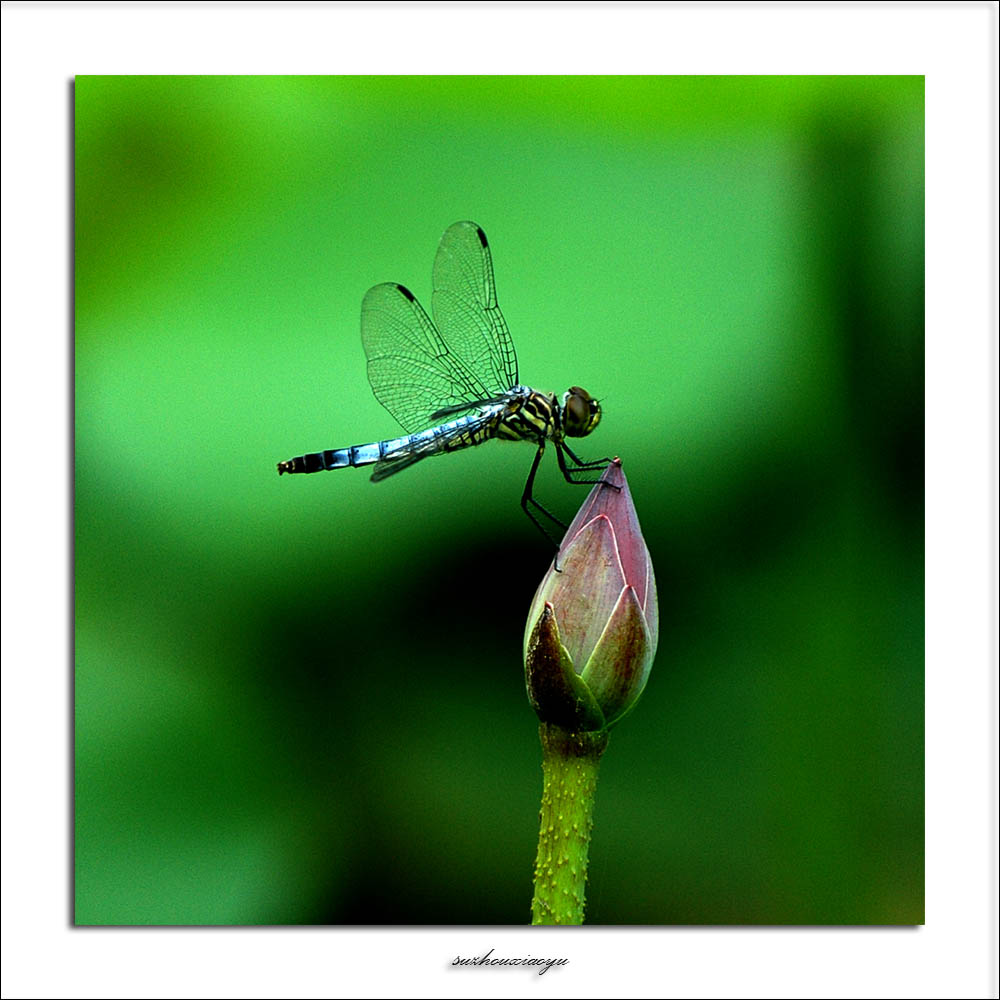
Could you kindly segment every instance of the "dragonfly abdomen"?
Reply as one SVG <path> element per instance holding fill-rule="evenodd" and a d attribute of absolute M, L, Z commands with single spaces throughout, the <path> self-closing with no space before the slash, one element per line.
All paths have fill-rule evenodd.
<path fill-rule="evenodd" d="M 311 453 L 278 463 L 278 475 L 286 473 L 292 474 L 311 473 L 349 467 L 362 466 L 378 462 L 383 456 L 382 449 L 396 442 L 387 441 L 353 446 L 347 448 Z"/>
<path fill-rule="evenodd" d="M 481 414 L 473 414 L 400 438 L 308 454 L 278 463 L 278 473 L 300 474 L 379 464 L 372 479 L 383 479 L 423 458 L 476 445 L 496 436 L 499 413 L 486 418 Z"/>

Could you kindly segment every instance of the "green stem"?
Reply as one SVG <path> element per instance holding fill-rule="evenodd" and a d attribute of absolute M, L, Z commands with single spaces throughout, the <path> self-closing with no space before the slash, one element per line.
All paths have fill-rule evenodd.
<path fill-rule="evenodd" d="M 540 834 L 534 874 L 534 896 L 532 904 L 532 924 L 582 924 L 592 817 L 599 761 L 608 741 L 607 732 L 572 733 L 543 722 L 539 730 L 543 753 L 543 790 L 540 814 Z"/>

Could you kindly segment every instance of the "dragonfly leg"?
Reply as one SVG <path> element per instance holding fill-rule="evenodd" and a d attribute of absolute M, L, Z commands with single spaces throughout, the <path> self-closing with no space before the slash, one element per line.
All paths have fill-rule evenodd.
<path fill-rule="evenodd" d="M 560 468 L 567 482 L 576 485 L 593 485 L 604 482 L 600 479 L 580 479 L 572 477 L 579 475 L 603 470 L 611 459 L 604 459 L 592 462 L 585 462 L 579 459 L 563 442 L 558 442 L 556 446 L 557 457 Z M 569 468 L 565 460 L 564 451 L 576 463 L 577 468 Z M 603 483 L 619 491 L 621 487 L 608 483 Z"/>
<path fill-rule="evenodd" d="M 570 458 L 574 464 L 582 469 L 593 469 L 606 467 L 611 461 L 608 457 L 590 461 L 586 461 L 579 458 L 569 447 L 563 440 L 560 446 Z"/>
<path fill-rule="evenodd" d="M 542 521 L 535 514 L 532 508 L 547 518 L 564 531 L 568 528 L 566 524 L 552 514 L 533 497 L 533 484 L 544 450 L 544 443 L 539 446 L 534 459 L 522 494 L 521 503 L 522 508 L 529 518 L 542 533 L 548 539 L 558 547 L 561 541 L 552 534 Z"/>

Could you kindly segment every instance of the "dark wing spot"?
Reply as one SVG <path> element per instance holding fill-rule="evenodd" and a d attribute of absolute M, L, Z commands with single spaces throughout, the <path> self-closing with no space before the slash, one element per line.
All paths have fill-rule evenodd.
<path fill-rule="evenodd" d="M 477 224 L 477 233 L 482 246 L 487 249 L 488 245 L 486 236 L 483 230 Z"/>
<path fill-rule="evenodd" d="M 400 293 L 401 293 L 408 299 L 413 302 L 416 302 L 415 297 L 411 291 L 404 286 L 397 284 L 396 286 Z"/>

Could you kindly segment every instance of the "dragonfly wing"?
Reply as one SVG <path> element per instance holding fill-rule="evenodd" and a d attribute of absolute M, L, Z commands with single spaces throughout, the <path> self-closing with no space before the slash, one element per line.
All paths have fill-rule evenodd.
<path fill-rule="evenodd" d="M 415 452 L 400 455 L 394 458 L 386 458 L 377 463 L 371 477 L 372 482 L 381 481 L 411 466 L 417 462 L 435 453 L 431 451 Z"/>
<path fill-rule="evenodd" d="M 368 377 L 376 398 L 409 433 L 424 429 L 431 421 L 431 415 L 439 411 L 457 412 L 474 407 L 478 401 L 494 395 L 491 389 L 451 351 L 426 313 L 409 290 L 395 283 L 384 283 L 370 289 L 363 300 L 361 324 L 363 344 L 368 361 Z"/>
<path fill-rule="evenodd" d="M 515 349 L 497 300 L 490 248 L 483 230 L 473 222 L 464 221 L 451 225 L 442 236 L 434 265 L 433 280 L 433 312 L 438 327 L 452 352 L 486 389 L 482 397 L 499 397 L 518 384 L 518 369 Z"/>

